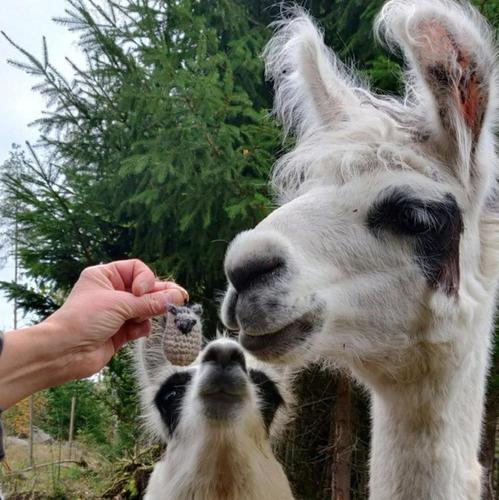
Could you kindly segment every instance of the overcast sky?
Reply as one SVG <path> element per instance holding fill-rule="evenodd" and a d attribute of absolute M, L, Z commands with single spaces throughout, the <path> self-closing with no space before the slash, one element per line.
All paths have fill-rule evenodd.
<path fill-rule="evenodd" d="M 50 61 L 67 76 L 71 76 L 71 70 L 64 58 L 67 56 L 81 66 L 83 60 L 76 45 L 76 37 L 65 28 L 52 22 L 53 17 L 63 16 L 66 5 L 65 0 L 1 0 L 0 29 L 19 45 L 38 56 L 42 56 L 42 36 L 46 36 Z M 31 90 L 31 86 L 38 82 L 33 77 L 8 64 L 6 59 L 15 59 L 22 60 L 18 52 L 1 36 L 0 43 L 0 160 L 2 164 L 8 157 L 12 143 L 24 144 L 26 140 L 36 142 L 38 131 L 33 127 L 27 125 L 40 116 L 45 106 L 44 100 L 36 93 Z M 12 328 L 13 307 L 0 295 L 0 330 Z M 13 280 L 13 264 L 10 260 L 5 265 L 0 263 L 0 280 Z"/>

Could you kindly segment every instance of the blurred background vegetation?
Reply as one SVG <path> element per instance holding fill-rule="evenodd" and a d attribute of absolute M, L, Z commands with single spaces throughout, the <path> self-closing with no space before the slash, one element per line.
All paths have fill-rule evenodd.
<path fill-rule="evenodd" d="M 39 54 L 32 54 L 15 44 L 16 33 L 7 34 L 20 53 L 14 64 L 33 77 L 34 90 L 47 97 L 46 111 L 35 124 L 41 132 L 37 143 L 13 147 L 10 158 L 1 167 L 1 227 L 4 252 L 17 251 L 24 278 L 22 283 L 1 282 L 0 286 L 31 319 L 42 319 L 60 305 L 84 266 L 135 256 L 150 264 L 159 276 L 173 277 L 188 288 L 194 300 L 203 302 L 207 313 L 206 334 L 215 333 L 217 300 L 225 286 L 222 263 L 227 244 L 239 231 L 252 227 L 273 208 L 267 180 L 274 160 L 284 149 L 277 124 L 268 115 L 272 102 L 272 89 L 264 80 L 260 54 L 271 33 L 267 25 L 280 14 L 274 0 L 67 0 L 67 8 L 56 21 L 79 34 L 79 46 L 88 61 L 84 67 L 73 66 L 75 77 L 69 82 L 52 64 L 44 40 Z M 134 382 L 127 350 L 123 350 L 96 379 L 75 382 L 37 395 L 33 410 L 35 426 L 49 434 L 58 445 L 50 445 L 52 463 L 68 457 L 62 443 L 68 440 L 71 400 L 76 399 L 74 463 L 46 467 L 44 472 L 0 472 L 17 498 L 140 498 L 150 465 L 159 451 L 142 445 Z M 369 432 L 369 404 L 362 391 L 322 368 L 312 367 L 297 380 L 298 415 L 279 451 L 299 499 L 338 498 L 338 463 L 349 461 L 347 487 L 341 498 L 366 499 Z M 326 40 L 344 61 L 357 68 L 374 89 L 396 93 L 400 91 L 400 61 L 385 54 L 374 42 L 371 23 L 383 0 L 306 0 L 302 2 L 324 28 Z M 499 385 L 497 348 L 490 383 L 482 460 L 489 473 L 488 500 L 499 487 L 496 452 Z M 23 439 L 29 432 L 29 405 L 24 401 L 6 414 L 8 433 Z M 476 4 L 495 26 L 499 26 L 499 0 L 476 0 Z M 17 470 L 28 466 L 22 455 L 10 459 Z M 338 442 L 338 422 L 345 426 Z"/>

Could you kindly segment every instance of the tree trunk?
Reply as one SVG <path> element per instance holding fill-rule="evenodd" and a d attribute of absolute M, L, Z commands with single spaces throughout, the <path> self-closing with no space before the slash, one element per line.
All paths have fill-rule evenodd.
<path fill-rule="evenodd" d="M 352 399 L 352 391 L 349 379 L 345 375 L 340 375 L 338 379 L 336 393 L 336 402 L 333 410 L 332 421 L 332 500 L 350 500 L 351 474 L 352 446 L 352 423 L 351 419 Z"/>
<path fill-rule="evenodd" d="M 483 440 L 480 455 L 480 461 L 483 467 L 483 500 L 497 500 L 497 496 L 494 492 L 495 473 L 494 475 L 495 463 L 496 440 L 497 424 L 499 416 L 498 409 L 499 387 L 495 387 L 490 389 L 487 397 L 485 409 L 484 427 Z"/>
<path fill-rule="evenodd" d="M 34 395 L 29 396 L 29 436 L 28 447 L 29 463 L 30 467 L 34 467 Z"/>
<path fill-rule="evenodd" d="M 76 398 L 74 395 L 71 400 L 71 406 L 70 421 L 68 437 L 69 459 L 70 461 L 72 457 L 72 450 L 74 435 L 75 412 L 76 410 Z"/>

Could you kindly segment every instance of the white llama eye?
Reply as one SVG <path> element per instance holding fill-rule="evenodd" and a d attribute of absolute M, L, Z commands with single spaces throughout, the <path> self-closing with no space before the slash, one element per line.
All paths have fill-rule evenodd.
<path fill-rule="evenodd" d="M 413 207 L 402 209 L 399 217 L 401 230 L 409 234 L 416 234 L 420 235 L 429 232 L 434 226 L 434 222 L 430 216 L 422 209 Z"/>
<path fill-rule="evenodd" d="M 443 232 L 452 220 L 460 217 L 460 211 L 455 199 L 451 194 L 447 194 L 440 200 L 427 200 L 417 197 L 408 186 L 399 186 L 385 190 L 380 196 L 378 200 L 369 211 L 367 222 L 369 228 L 378 236 L 383 230 L 388 230 L 393 233 L 405 236 L 435 236 Z"/>

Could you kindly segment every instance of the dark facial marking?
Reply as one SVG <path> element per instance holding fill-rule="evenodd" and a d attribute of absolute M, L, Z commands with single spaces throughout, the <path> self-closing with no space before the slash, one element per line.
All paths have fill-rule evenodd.
<path fill-rule="evenodd" d="M 263 372 L 259 370 L 251 369 L 249 375 L 252 381 L 255 385 L 258 393 L 261 399 L 261 405 L 260 410 L 267 430 L 270 428 L 276 412 L 281 405 L 285 403 L 275 383 Z"/>
<path fill-rule="evenodd" d="M 164 382 L 154 398 L 154 402 L 160 413 L 163 421 L 167 427 L 170 434 L 173 434 L 178 424 L 184 396 L 188 385 L 192 378 L 191 372 L 184 371 L 173 374 Z"/>
<path fill-rule="evenodd" d="M 370 230 L 377 236 L 381 236 L 383 232 L 387 230 L 395 234 L 410 238 L 413 244 L 417 263 L 421 268 L 431 288 L 441 288 L 447 295 L 456 295 L 459 287 L 459 250 L 460 236 L 463 230 L 463 223 L 460 209 L 455 199 L 451 194 L 446 194 L 441 201 L 423 200 L 417 197 L 408 185 L 395 188 L 390 188 L 383 193 L 368 213 L 367 224 Z"/>

